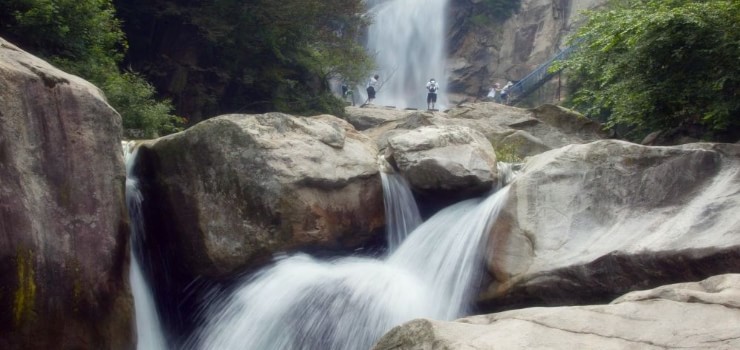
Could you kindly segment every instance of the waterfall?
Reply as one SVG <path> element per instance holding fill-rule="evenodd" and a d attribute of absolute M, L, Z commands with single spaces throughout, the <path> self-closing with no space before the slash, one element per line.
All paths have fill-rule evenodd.
<path fill-rule="evenodd" d="M 367 49 L 374 55 L 380 77 L 380 86 L 374 104 L 395 106 L 399 108 L 413 107 L 426 109 L 426 84 L 432 77 L 440 83 L 437 106 L 441 109 L 448 104 L 445 92 L 447 80 L 446 65 L 446 10 L 447 0 L 389 0 L 385 1 L 368 1 L 373 22 L 368 31 Z M 360 90 L 364 95 L 365 85 Z"/>
<path fill-rule="evenodd" d="M 275 264 L 247 279 L 224 301 L 206 312 L 207 324 L 189 341 L 189 345 L 199 349 L 227 350 L 238 349 L 276 350 L 283 349 L 368 349 L 386 332 L 396 325 L 420 317 L 448 320 L 464 315 L 482 267 L 481 255 L 487 233 L 505 199 L 508 187 L 482 200 L 469 200 L 444 209 L 414 230 L 396 251 L 383 259 L 351 257 L 322 261 L 304 254 L 280 257 Z"/>
<path fill-rule="evenodd" d="M 133 142 L 122 142 L 126 168 L 126 201 L 129 213 L 131 234 L 130 246 L 131 250 L 130 283 L 134 299 L 136 320 L 137 338 L 137 349 L 142 350 L 168 350 L 164 337 L 151 290 L 148 285 L 142 271 L 139 252 L 143 247 L 144 236 L 142 210 L 141 206 L 142 196 L 138 186 L 138 181 L 134 175 L 133 171 L 136 155 Z"/>
<path fill-rule="evenodd" d="M 497 164 L 498 179 L 497 188 L 502 188 L 512 182 L 518 175 L 520 171 L 521 164 L 515 164 L 498 161 Z"/>
<path fill-rule="evenodd" d="M 383 156 L 379 156 L 380 170 L 382 184 L 385 209 L 386 225 L 386 234 L 388 245 L 388 251 L 392 253 L 396 250 L 405 239 L 408 234 L 421 224 L 422 220 L 419 211 L 407 180 L 402 176 L 394 172 L 392 166 L 387 162 Z"/>

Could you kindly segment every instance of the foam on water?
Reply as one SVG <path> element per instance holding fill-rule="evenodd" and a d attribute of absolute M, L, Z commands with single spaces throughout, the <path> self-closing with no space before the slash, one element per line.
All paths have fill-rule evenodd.
<path fill-rule="evenodd" d="M 126 167 L 126 200 L 129 213 L 131 234 L 130 252 L 131 256 L 130 275 L 130 283 L 134 299 L 137 335 L 137 349 L 144 350 L 168 350 L 151 290 L 144 276 L 140 261 L 139 253 L 142 248 L 144 237 L 142 206 L 143 198 L 138 186 L 138 180 L 133 173 L 134 162 L 136 155 L 133 149 L 133 142 L 123 142 L 123 149 Z"/>
<path fill-rule="evenodd" d="M 291 349 L 368 349 L 389 329 L 408 320 L 421 317 L 448 320 L 464 315 L 482 269 L 481 255 L 487 233 L 505 198 L 508 187 L 483 200 L 468 200 L 445 209 L 414 230 L 395 252 L 382 259 L 351 257 L 322 261 L 303 254 L 282 257 L 276 263 L 243 282 L 242 286 L 207 312 L 207 324 L 189 343 L 200 349 L 253 349 L 268 350 Z"/>

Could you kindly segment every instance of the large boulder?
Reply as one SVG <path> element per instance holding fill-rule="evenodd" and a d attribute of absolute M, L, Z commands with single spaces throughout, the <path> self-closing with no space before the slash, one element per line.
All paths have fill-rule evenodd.
<path fill-rule="evenodd" d="M 211 277 L 226 277 L 256 262 L 271 257 L 273 253 L 301 247 L 317 247 L 329 249 L 347 249 L 356 247 L 374 238 L 384 225 L 382 190 L 378 174 L 377 150 L 371 141 L 357 132 L 346 121 L 330 116 L 304 118 L 278 113 L 259 115 L 226 115 L 207 120 L 185 131 L 142 144 L 140 154 L 145 179 L 153 181 L 145 196 L 153 212 L 147 225 L 166 239 L 161 244 L 175 247 L 187 270 L 193 274 Z"/>
<path fill-rule="evenodd" d="M 395 121 L 403 119 L 414 111 L 399 110 L 394 108 L 382 107 L 372 105 L 368 105 L 364 107 L 359 107 L 349 106 L 345 107 L 346 120 L 358 130 L 361 131 L 373 128 L 389 122 Z"/>
<path fill-rule="evenodd" d="M 147 248 L 145 255 L 165 328 L 176 337 L 186 337 L 197 325 L 197 313 L 202 301 L 210 299 L 211 283 L 227 283 L 268 263 L 273 256 L 299 250 L 322 254 L 335 254 L 379 243 L 384 225 L 383 196 L 377 161 L 377 149 L 372 141 L 355 130 L 349 123 L 332 116 L 296 117 L 280 113 L 269 113 L 260 115 L 224 115 L 204 121 L 183 132 L 142 143 L 139 147 L 136 173 L 141 179 Z"/>
<path fill-rule="evenodd" d="M 0 349 L 133 349 L 135 344 L 132 300 L 128 283 L 129 237 L 124 194 L 125 174 L 120 143 L 121 117 L 107 104 L 99 89 L 80 78 L 64 73 L 0 38 L 0 238 Z"/>
<path fill-rule="evenodd" d="M 488 247 L 488 268 L 495 279 L 484 297 L 492 308 L 539 304 L 573 304 L 609 300 L 625 292 L 681 281 L 695 280 L 716 274 L 740 271 L 740 144 L 694 144 L 677 147 L 647 147 L 620 141 L 600 141 L 581 145 L 572 145 L 535 156 L 526 163 L 521 175 L 512 183 L 508 200 L 491 232 Z"/>
<path fill-rule="evenodd" d="M 470 128 L 457 126 L 426 126 L 393 135 L 389 138 L 387 152 L 388 156 L 414 188 L 421 191 L 442 191 L 462 192 L 480 194 L 490 190 L 497 179 L 496 155 L 489 141 L 480 133 Z"/>
<path fill-rule="evenodd" d="M 494 314 L 475 316 L 449 322 L 421 319 L 412 321 L 391 330 L 375 345 L 374 350 L 451 349 L 564 349 L 682 349 L 740 349 L 740 275 L 729 274 L 712 277 L 700 282 L 685 283 L 665 286 L 652 290 L 629 293 L 607 305 L 520 309 Z"/>

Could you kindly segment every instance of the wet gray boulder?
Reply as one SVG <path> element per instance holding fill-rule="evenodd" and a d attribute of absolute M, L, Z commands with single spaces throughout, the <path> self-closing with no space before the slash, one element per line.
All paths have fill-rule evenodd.
<path fill-rule="evenodd" d="M 521 174 L 511 185 L 508 199 L 489 236 L 487 266 L 494 280 L 482 297 L 484 304 L 493 309 L 523 305 L 563 305 L 605 301 L 632 290 L 649 288 L 668 283 L 696 280 L 723 273 L 740 273 L 740 144 L 694 144 L 671 147 L 648 147 L 621 141 L 600 141 L 587 144 L 568 146 L 534 156 L 525 163 Z"/>
<path fill-rule="evenodd" d="M 382 190 L 378 172 L 376 145 L 346 122 L 333 116 L 297 117 L 280 113 L 268 113 L 260 115 L 225 115 L 204 121 L 183 132 L 144 143 L 140 152 L 143 179 L 151 179 L 144 196 L 152 213 L 147 220 L 147 230 L 158 236 L 156 245 L 171 252 L 189 276 L 225 278 L 271 258 L 273 254 L 303 248 L 334 250 L 351 249 L 377 238 L 384 225 Z"/>
<path fill-rule="evenodd" d="M 120 143 L 121 118 L 109 105 L 96 87 L 78 77 L 67 74 L 0 38 L 0 238 L 0 349 L 134 349 L 136 340 L 133 317 L 133 305 L 128 280 L 129 259 L 128 222 L 124 194 L 125 173 Z"/>
<path fill-rule="evenodd" d="M 490 190 L 497 181 L 496 155 L 489 141 L 480 133 L 470 128 L 457 126 L 425 126 L 395 134 L 387 139 L 388 147 L 386 153 L 391 161 L 408 180 L 412 187 L 420 191 L 445 191 L 475 193 L 479 194 Z"/>
<path fill-rule="evenodd" d="M 386 123 L 403 119 L 414 112 L 402 110 L 398 110 L 394 108 L 379 107 L 377 106 L 369 105 L 365 107 L 357 107 L 351 106 L 345 107 L 345 111 L 346 115 L 345 119 L 356 128 L 356 130 L 362 131 L 376 127 Z"/>

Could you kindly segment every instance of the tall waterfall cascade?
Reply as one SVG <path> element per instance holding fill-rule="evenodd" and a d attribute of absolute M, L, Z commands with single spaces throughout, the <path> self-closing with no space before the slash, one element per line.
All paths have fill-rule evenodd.
<path fill-rule="evenodd" d="M 380 84 L 374 104 L 404 108 L 426 108 L 427 91 L 425 85 L 433 77 L 440 85 L 437 105 L 440 109 L 449 104 L 445 92 L 448 76 L 446 68 L 446 11 L 448 0 L 377 0 L 368 2 L 373 22 L 368 31 L 367 49 L 375 58 L 380 78 Z M 358 90 L 365 94 L 365 86 Z"/>
<path fill-rule="evenodd" d="M 126 168 L 126 201 L 129 213 L 131 230 L 131 240 L 130 244 L 131 250 L 130 283 L 134 299 L 137 336 L 137 349 L 142 350 L 168 350 L 152 293 L 143 273 L 139 253 L 143 246 L 144 235 L 142 209 L 141 205 L 143 198 L 138 185 L 138 180 L 133 173 L 134 162 L 136 157 L 133 142 L 124 141 L 122 144 Z"/>

